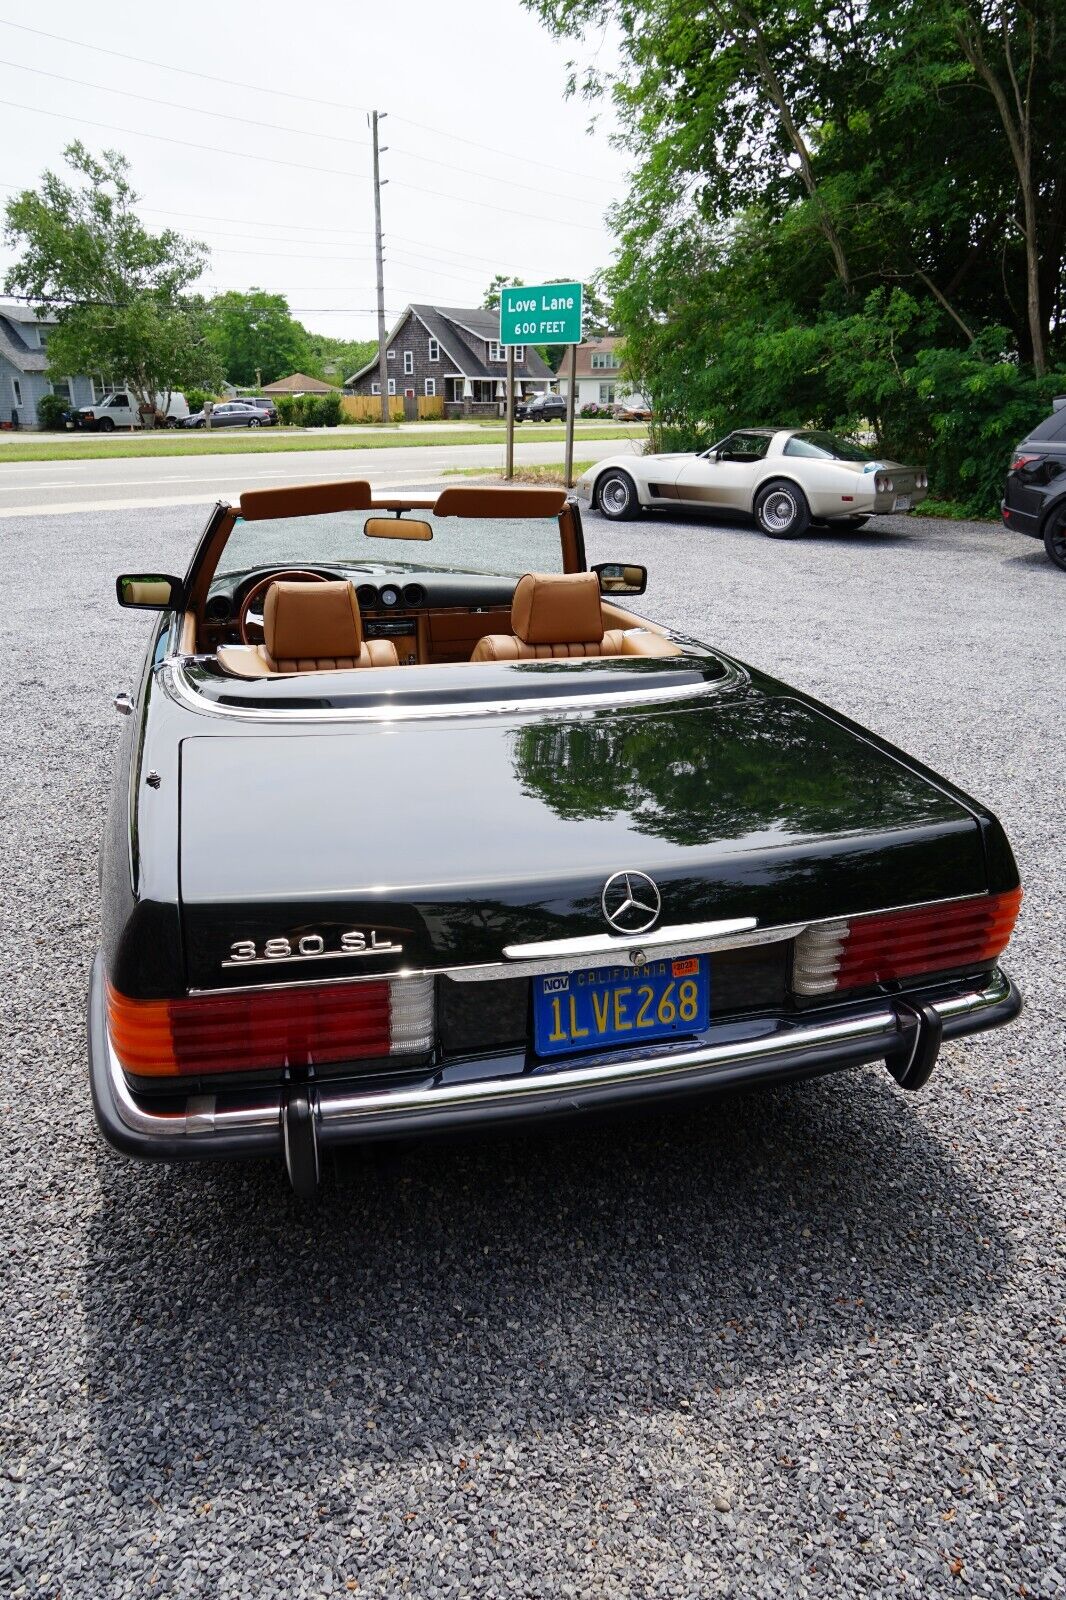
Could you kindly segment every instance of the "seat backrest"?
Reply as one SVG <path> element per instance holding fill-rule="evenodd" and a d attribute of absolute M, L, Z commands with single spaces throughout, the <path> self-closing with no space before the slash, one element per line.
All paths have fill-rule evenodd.
<path fill-rule="evenodd" d="M 217 653 L 220 663 L 229 671 L 248 676 L 399 665 L 396 649 L 391 640 L 363 640 L 360 610 L 354 586 L 349 580 L 312 583 L 277 580 L 268 587 L 264 604 L 263 645 L 252 647 L 222 646 Z"/>
<path fill-rule="evenodd" d="M 515 660 L 617 655 L 622 653 L 622 630 L 604 630 L 598 575 L 592 572 L 569 574 L 527 573 L 520 578 L 514 592 L 511 609 L 512 635 L 486 635 L 475 646 L 471 661 Z"/>

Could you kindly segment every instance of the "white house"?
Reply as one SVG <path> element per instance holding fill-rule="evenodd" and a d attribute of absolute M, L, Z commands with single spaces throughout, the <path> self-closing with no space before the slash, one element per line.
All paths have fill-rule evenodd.
<path fill-rule="evenodd" d="M 651 403 L 620 376 L 623 362 L 621 339 L 615 336 L 584 341 L 577 349 L 576 378 L 577 384 L 576 407 L 579 414 L 582 407 L 590 402 L 603 406 L 648 407 Z M 569 359 L 565 358 L 557 379 L 560 394 L 567 396 L 569 388 Z"/>

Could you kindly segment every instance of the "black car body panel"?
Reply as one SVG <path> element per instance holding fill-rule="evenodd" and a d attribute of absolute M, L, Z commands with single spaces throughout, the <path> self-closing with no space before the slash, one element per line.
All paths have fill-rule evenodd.
<path fill-rule="evenodd" d="M 1051 414 L 1033 429 L 1014 451 L 1001 508 L 1002 521 L 1011 529 L 1041 540 L 1051 517 L 1066 511 L 1066 397 L 1062 397 Z"/>
<path fill-rule="evenodd" d="M 925 1082 L 941 1038 L 1006 1022 L 1021 1006 L 1016 989 L 988 960 L 842 994 L 804 995 L 793 986 L 794 941 L 802 929 L 893 910 L 1004 895 L 1018 888 L 1018 873 L 1003 830 L 987 809 L 900 751 L 805 694 L 677 634 L 680 657 L 430 666 L 233 680 L 209 657 L 182 654 L 180 615 L 159 614 L 118 759 L 102 854 L 102 940 L 90 997 L 90 1050 L 96 1114 L 112 1143 L 141 1155 L 192 1156 L 284 1150 L 295 1174 L 293 1096 L 309 1095 L 313 1146 L 682 1095 L 752 1080 L 804 1076 L 882 1058 L 908 1089 Z M 109 1040 L 105 995 L 109 987 L 137 1004 L 276 992 L 273 987 L 411 977 L 433 983 L 435 1042 L 418 1057 L 153 1082 L 122 1072 Z M 605 882 L 622 869 L 651 875 L 662 903 L 652 931 L 613 939 L 613 961 L 644 962 L 643 939 L 686 950 L 693 929 L 743 930 L 735 937 L 705 939 L 715 998 L 710 1024 L 687 1038 L 546 1061 L 532 1048 L 530 971 L 565 971 L 593 958 L 554 953 L 560 941 L 603 940 Z M 472 597 L 497 605 L 509 579 L 471 577 Z M 455 598 L 462 576 L 425 577 L 422 596 Z M 213 537 L 211 523 L 189 571 L 187 594 Z M 238 594 L 257 574 L 240 572 L 230 586 Z M 294 954 L 303 939 L 321 966 Z"/>

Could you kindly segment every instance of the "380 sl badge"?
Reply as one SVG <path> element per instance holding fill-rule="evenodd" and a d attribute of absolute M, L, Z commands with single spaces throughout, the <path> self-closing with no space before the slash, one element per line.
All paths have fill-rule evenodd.
<path fill-rule="evenodd" d="M 348 930 L 341 933 L 338 948 L 328 949 L 324 936 L 317 933 L 294 934 L 269 938 L 259 943 L 252 939 L 238 940 L 230 945 L 229 957 L 221 963 L 223 968 L 257 965 L 270 965 L 282 962 L 329 960 L 402 953 L 402 944 L 380 934 L 374 929 L 364 930 Z"/>

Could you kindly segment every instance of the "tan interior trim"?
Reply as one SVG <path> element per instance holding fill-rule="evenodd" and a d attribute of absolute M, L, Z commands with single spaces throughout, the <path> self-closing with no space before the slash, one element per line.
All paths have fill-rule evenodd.
<path fill-rule="evenodd" d="M 194 655 L 196 651 L 197 628 L 195 611 L 188 609 L 183 613 L 179 647 L 182 655 Z"/>
<path fill-rule="evenodd" d="M 436 516 L 463 516 L 489 518 L 557 517 L 562 512 L 567 500 L 567 490 L 550 488 L 513 488 L 489 486 L 450 487 L 441 492 L 434 506 Z"/>
<path fill-rule="evenodd" d="M 243 492 L 240 499 L 240 515 L 247 521 L 312 515 L 347 510 L 369 510 L 374 506 L 370 482 L 363 480 L 347 480 L 335 482 L 289 486 Z"/>

